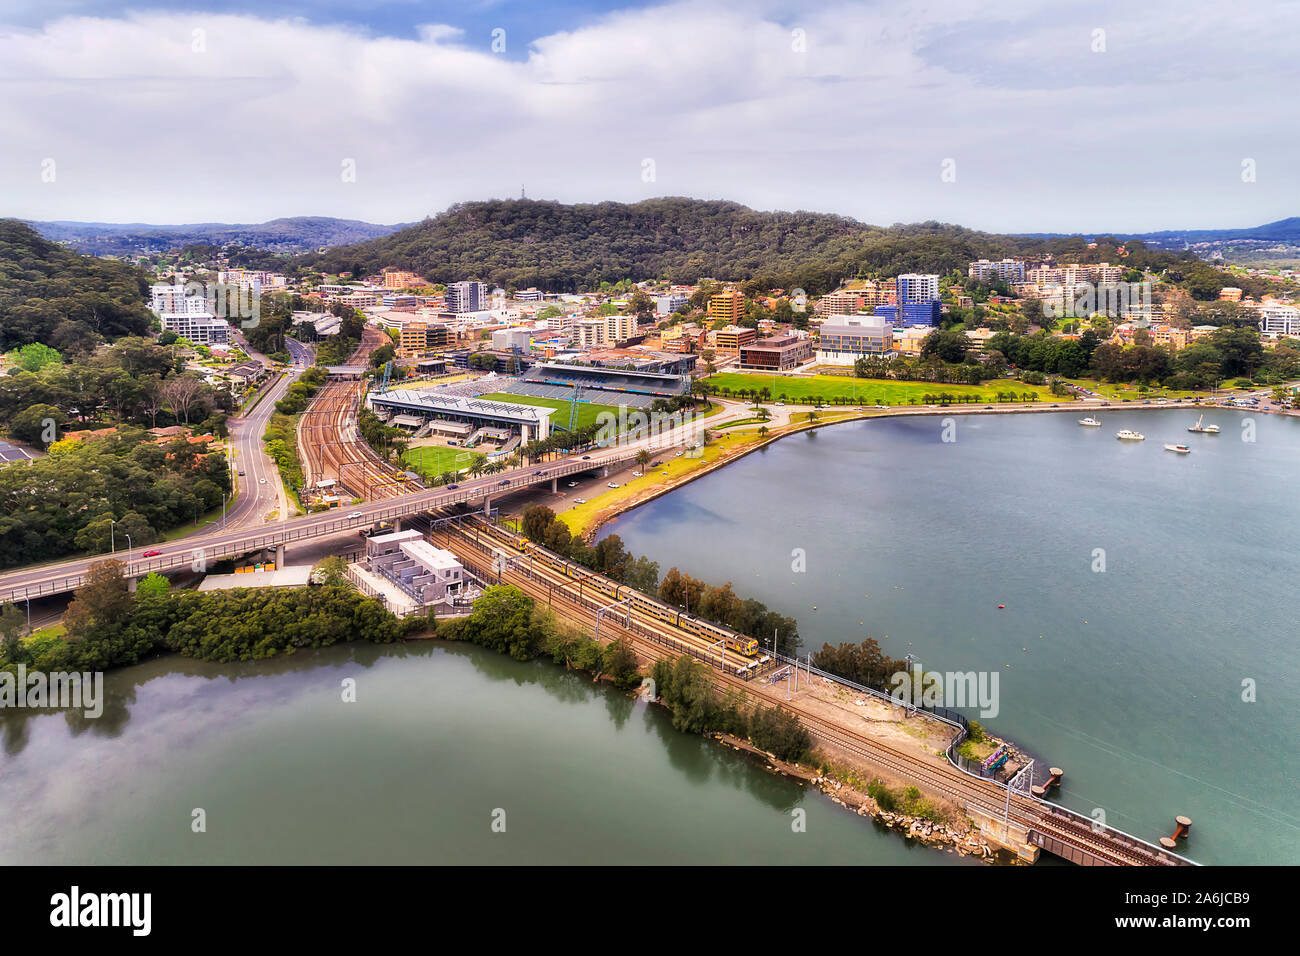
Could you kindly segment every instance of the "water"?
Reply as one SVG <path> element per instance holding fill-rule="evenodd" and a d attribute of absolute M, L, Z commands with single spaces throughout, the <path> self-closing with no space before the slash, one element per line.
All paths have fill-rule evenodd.
<path fill-rule="evenodd" d="M 1255 442 L 1242 441 L 1244 416 L 1227 410 L 1206 412 L 1223 430 L 1217 437 L 1185 432 L 1197 415 L 1188 411 L 1101 409 L 1102 428 L 1081 428 L 1076 413 L 955 417 L 956 442 L 944 442 L 939 418 L 899 418 L 842 424 L 792 436 L 631 512 L 603 531 L 619 533 L 630 550 L 752 596 L 799 620 L 806 648 L 875 636 L 892 658 L 915 653 L 927 670 L 1000 672 L 1000 714 L 982 721 L 1067 771 L 1062 802 L 1151 841 L 1172 833 L 1177 813 L 1194 818 L 1188 854 L 1202 863 L 1293 863 L 1300 861 L 1300 816 L 1293 799 L 1299 716 L 1300 558 L 1294 540 L 1300 521 L 1300 421 L 1252 415 Z M 1120 443 L 1113 435 L 1127 426 L 1147 434 L 1145 443 Z M 1162 450 L 1163 443 L 1188 443 L 1194 450 L 1186 457 Z M 794 549 L 806 551 L 807 572 L 791 572 Z M 1246 681 L 1254 681 L 1257 702 L 1242 701 Z"/>
<path fill-rule="evenodd" d="M 23 825 L 0 827 L 0 863 L 78 864 L 589 863 L 642 864 L 777 863 L 949 864 L 972 861 L 911 844 L 729 749 L 673 730 L 666 713 L 547 662 L 521 663 L 479 648 L 430 642 L 397 647 L 351 646 L 304 653 L 279 661 L 222 666 L 169 657 L 107 674 L 107 711 L 97 720 L 44 712 L 11 713 L 0 720 L 0 815 Z M 341 681 L 355 678 L 357 702 L 342 703 Z M 190 831 L 195 807 L 206 812 L 206 833 Z M 794 809 L 806 810 L 806 833 L 791 830 Z M 497 810 L 504 811 L 505 833 L 491 831 Z"/>

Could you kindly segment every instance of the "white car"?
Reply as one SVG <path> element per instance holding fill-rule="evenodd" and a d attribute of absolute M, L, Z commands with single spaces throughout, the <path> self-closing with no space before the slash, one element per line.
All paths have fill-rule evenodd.
<path fill-rule="evenodd" d="M 612 489 L 616 489 L 620 487 L 619 483 L 613 482 L 609 482 L 608 487 Z"/>
<path fill-rule="evenodd" d="M 575 504 L 583 504 L 587 503 L 587 500 L 583 498 L 575 498 L 574 500 Z"/>
<path fill-rule="evenodd" d="M 634 471 L 631 476 L 635 478 L 636 477 L 642 477 L 643 473 L 640 471 Z"/>
<path fill-rule="evenodd" d="M 354 519 L 363 517 L 363 513 L 359 511 L 350 513 L 347 517 L 350 519 Z"/>
<path fill-rule="evenodd" d="M 266 482 L 266 478 L 262 478 L 258 480 L 260 484 L 265 484 Z"/>
<path fill-rule="evenodd" d="M 568 487 L 572 488 L 578 486 L 578 482 L 576 481 L 571 481 L 569 482 L 568 483 Z"/>

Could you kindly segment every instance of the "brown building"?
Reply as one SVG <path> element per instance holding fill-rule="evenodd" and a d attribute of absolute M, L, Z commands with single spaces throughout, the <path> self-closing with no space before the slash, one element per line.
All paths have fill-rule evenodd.
<path fill-rule="evenodd" d="M 811 338 L 802 338 L 792 335 L 781 335 L 758 340 L 739 349 L 739 365 L 741 369 L 780 371 L 792 369 L 812 358 L 815 353 L 815 346 Z"/>
<path fill-rule="evenodd" d="M 744 298 L 741 293 L 734 291 L 725 291 L 714 295 L 710 299 L 707 310 L 707 316 L 710 321 L 724 321 L 730 324 L 735 324 L 744 316 Z"/>

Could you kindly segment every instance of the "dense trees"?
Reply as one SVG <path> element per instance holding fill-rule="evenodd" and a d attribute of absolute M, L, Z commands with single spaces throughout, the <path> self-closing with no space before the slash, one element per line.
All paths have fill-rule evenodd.
<path fill-rule="evenodd" d="M 825 643 L 821 650 L 814 653 L 813 660 L 816 667 L 863 685 L 883 688 L 887 687 L 893 674 L 908 670 L 906 661 L 889 659 L 882 651 L 877 641 L 868 638 L 859 644 L 842 643 L 834 647 Z"/>
<path fill-rule="evenodd" d="M 777 650 L 787 654 L 794 654 L 799 646 L 797 623 L 794 618 L 769 610 L 763 603 L 753 599 L 743 599 L 734 593 L 730 582 L 720 587 L 711 586 L 673 567 L 665 575 L 659 587 L 658 596 L 665 603 L 685 609 L 691 614 L 713 621 L 739 633 L 755 638 L 764 646 L 770 646 L 775 636 Z"/>
<path fill-rule="evenodd" d="M 116 546 L 125 547 L 127 533 L 136 547 L 156 540 L 157 533 L 175 527 L 221 505 L 223 493 L 229 491 L 229 475 L 224 457 L 178 439 L 162 445 L 149 442 L 145 433 L 127 428 L 122 434 L 78 442 L 59 442 L 52 446 L 50 456 L 33 461 L 0 465 L 0 568 L 59 557 L 76 551 L 107 552 L 116 520 Z"/>
<path fill-rule="evenodd" d="M 377 602 L 347 587 L 316 587 L 297 589 L 240 589 L 208 592 L 178 591 L 152 586 L 130 595 L 119 561 L 107 560 L 92 564 L 86 585 L 78 591 L 66 614 L 67 640 L 45 643 L 34 651 L 11 646 L 5 655 L 4 667 L 21 663 L 44 670 L 98 670 L 134 663 L 149 655 L 169 650 L 192 657 L 221 662 L 252 660 L 293 653 L 298 648 L 327 646 L 353 639 L 386 644 L 400 639 L 421 622 L 418 618 L 399 621 Z"/>
<path fill-rule="evenodd" d="M 183 371 L 183 360 L 178 349 L 135 337 L 127 337 L 90 355 L 77 354 L 65 362 L 43 362 L 36 371 L 16 370 L 0 378 L 0 422 L 12 429 L 19 415 L 38 405 L 57 408 L 59 423 L 90 425 L 132 423 L 148 427 L 177 423 L 204 423 L 203 431 L 216 431 L 218 417 L 234 409 L 229 390 L 212 388 L 192 373 Z M 45 412 L 24 416 L 30 433 L 30 422 L 50 416 Z M 27 441 L 29 436 L 14 434 Z"/>
<path fill-rule="evenodd" d="M 887 277 L 909 272 L 962 273 L 972 259 L 1051 254 L 1074 263 L 1122 262 L 1137 276 L 1147 270 L 1186 285 L 1197 300 L 1215 299 L 1221 286 L 1240 283 L 1188 253 L 1152 249 L 1139 240 L 1098 239 L 1092 247 L 1083 237 L 1040 237 L 993 235 L 935 222 L 881 228 L 840 216 L 803 212 L 758 212 L 735 203 L 662 197 L 633 204 L 566 205 L 532 200 L 499 200 L 460 204 L 418 224 L 382 238 L 297 259 L 297 263 L 331 271 L 373 272 L 390 265 L 415 271 L 438 283 L 476 276 L 508 288 L 538 287 L 560 292 L 593 291 L 627 277 L 693 283 L 704 277 L 747 282 L 747 294 L 778 288 L 818 295 L 835 287 L 844 276 Z M 700 309 L 710 290 L 702 287 L 691 301 Z"/>
<path fill-rule="evenodd" d="M 90 352 L 97 343 L 127 335 L 144 335 L 154 321 L 146 303 L 148 283 L 143 272 L 126 263 L 80 255 L 37 234 L 32 228 L 13 220 L 0 220 L 0 352 L 32 343 L 42 343 L 66 354 Z"/>

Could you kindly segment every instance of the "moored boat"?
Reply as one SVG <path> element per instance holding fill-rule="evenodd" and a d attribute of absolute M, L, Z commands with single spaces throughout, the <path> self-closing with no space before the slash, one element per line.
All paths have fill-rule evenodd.
<path fill-rule="evenodd" d="M 1165 450 L 1172 451 L 1181 454 L 1187 454 L 1191 450 L 1189 446 L 1182 444 L 1165 444 L 1164 446 Z"/>
<path fill-rule="evenodd" d="M 1116 438 L 1121 440 L 1136 441 L 1141 441 L 1145 439 L 1145 435 L 1130 429 L 1124 429 L 1116 433 Z"/>
<path fill-rule="evenodd" d="M 1218 425 L 1213 424 L 1207 425 L 1204 424 L 1204 416 L 1201 415 L 1195 425 L 1188 428 L 1188 432 L 1198 433 L 1215 434 L 1219 433 L 1220 429 Z"/>
<path fill-rule="evenodd" d="M 1085 426 L 1096 427 L 1101 425 L 1101 422 L 1095 418 L 1090 416 L 1083 419 L 1078 420 L 1078 425 Z"/>

